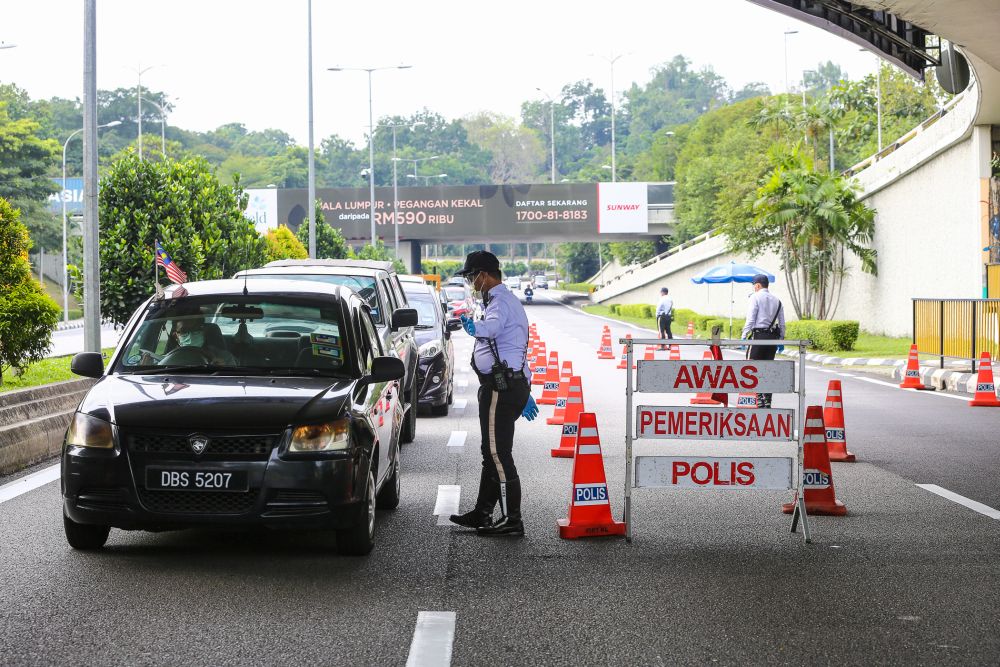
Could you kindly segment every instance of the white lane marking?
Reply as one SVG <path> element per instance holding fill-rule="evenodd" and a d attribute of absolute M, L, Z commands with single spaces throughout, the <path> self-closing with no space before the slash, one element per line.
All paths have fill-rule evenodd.
<path fill-rule="evenodd" d="M 970 499 L 934 484 L 916 484 L 916 486 L 957 503 L 993 519 L 1000 520 L 1000 510 L 995 509 L 984 504 Z"/>
<path fill-rule="evenodd" d="M 452 431 L 446 446 L 449 448 L 456 447 L 454 448 L 464 447 L 467 436 L 467 431 Z"/>
<path fill-rule="evenodd" d="M 56 464 L 8 483 L 0 487 L 0 504 L 47 484 L 60 478 L 60 465 Z"/>
<path fill-rule="evenodd" d="M 439 485 L 437 498 L 433 514 L 437 516 L 437 526 L 452 525 L 449 519 L 450 515 L 458 513 L 461 489 L 460 485 Z"/>
<path fill-rule="evenodd" d="M 951 394 L 941 391 L 923 391 L 915 389 L 904 389 L 898 386 L 898 384 L 883 381 L 872 378 L 868 378 L 855 375 L 855 379 L 911 393 L 942 397 L 967 402 L 968 398 Z"/>
<path fill-rule="evenodd" d="M 467 406 L 467 399 L 461 398 L 463 399 L 454 399 L 453 409 L 457 411 L 463 411 Z"/>
<path fill-rule="evenodd" d="M 466 378 L 456 378 L 454 382 L 455 382 L 456 387 L 463 388 L 467 388 L 469 385 L 469 380 Z"/>
<path fill-rule="evenodd" d="M 437 667 L 450 665 L 455 631 L 456 613 L 441 611 L 422 611 L 418 613 L 417 621 L 406 665 L 408 667 Z"/>

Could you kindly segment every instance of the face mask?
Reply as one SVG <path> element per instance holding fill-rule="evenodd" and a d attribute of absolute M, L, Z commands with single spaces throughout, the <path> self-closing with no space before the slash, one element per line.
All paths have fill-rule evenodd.
<path fill-rule="evenodd" d="M 187 332 L 179 334 L 178 339 L 180 344 L 184 346 L 196 346 L 201 347 L 204 343 L 204 333 L 200 331 L 194 331 L 192 332 Z"/>

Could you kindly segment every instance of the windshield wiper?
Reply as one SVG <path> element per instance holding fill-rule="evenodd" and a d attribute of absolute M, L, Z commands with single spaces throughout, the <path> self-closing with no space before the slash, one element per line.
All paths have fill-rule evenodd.
<path fill-rule="evenodd" d="M 345 378 L 348 376 L 332 370 L 327 370 L 309 367 L 289 367 L 241 366 L 235 369 L 244 374 L 275 375 L 306 376 L 322 377 Z"/>
<path fill-rule="evenodd" d="M 435 325 L 422 324 L 418 324 L 414 326 L 417 329 L 424 330 L 431 329 L 435 328 Z"/>
<path fill-rule="evenodd" d="M 203 373 L 208 374 L 231 370 L 231 367 L 200 364 L 198 365 L 177 365 L 157 367 L 151 367 L 129 371 L 129 374 L 147 374 L 186 373 Z"/>

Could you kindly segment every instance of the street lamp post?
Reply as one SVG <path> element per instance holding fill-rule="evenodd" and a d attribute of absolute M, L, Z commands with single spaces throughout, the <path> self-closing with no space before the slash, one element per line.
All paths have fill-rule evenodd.
<path fill-rule="evenodd" d="M 369 128 L 369 166 L 370 206 L 369 212 L 371 235 L 371 244 L 374 249 L 377 243 L 377 237 L 375 215 L 374 157 L 374 130 L 372 100 L 372 73 L 379 70 L 398 69 L 410 69 L 412 65 L 400 65 L 396 66 L 368 68 L 350 67 L 339 67 L 327 68 L 331 71 L 363 71 L 368 73 Z"/>
<path fill-rule="evenodd" d="M 142 130 L 142 98 L 141 75 L 153 68 L 153 66 L 149 66 L 144 69 L 133 69 L 137 74 L 137 97 L 138 115 L 137 119 L 138 125 L 138 135 L 137 139 L 138 151 L 138 156 L 141 161 L 143 158 Z"/>
<path fill-rule="evenodd" d="M 63 321 L 68 323 L 68 252 L 67 248 L 68 240 L 67 210 L 65 197 L 66 179 L 67 148 L 71 139 L 85 129 L 81 128 L 70 134 L 64 143 L 62 155 L 62 191 L 61 195 L 62 205 L 62 257 L 63 269 L 62 273 L 63 283 L 62 287 L 63 297 Z M 122 124 L 119 119 L 96 127 L 99 129 L 116 126 Z"/>
<path fill-rule="evenodd" d="M 160 118 L 161 128 L 161 152 L 165 159 L 167 156 L 165 145 L 165 123 L 166 111 L 162 105 L 150 99 L 146 100 L 155 107 L 160 112 L 161 120 Z"/>
<path fill-rule="evenodd" d="M 408 174 L 407 177 L 415 179 L 420 178 L 424 178 L 424 185 L 428 187 L 430 179 L 435 178 L 445 178 L 449 175 L 445 173 L 439 173 L 441 174 L 425 175 L 421 175 L 419 176 L 415 174 Z"/>
<path fill-rule="evenodd" d="M 791 30 L 789 31 L 784 31 L 784 66 L 785 88 L 786 95 L 789 91 L 788 68 L 788 35 L 798 34 L 798 30 Z"/>
<path fill-rule="evenodd" d="M 412 124 L 394 124 L 390 126 L 392 129 L 393 153 L 392 163 L 393 165 L 393 216 L 394 244 L 393 249 L 395 257 L 399 260 L 398 215 L 398 185 L 397 164 L 399 160 L 396 155 L 397 149 L 397 140 L 396 129 L 402 127 L 410 127 L 411 131 L 416 127 L 426 125 L 425 121 L 418 121 Z"/>
<path fill-rule="evenodd" d="M 548 98 L 550 109 L 550 133 L 551 167 L 551 183 L 555 185 L 556 179 L 555 152 L 554 114 L 554 100 L 547 92 L 536 86 L 536 90 L 540 92 Z"/>
<path fill-rule="evenodd" d="M 616 182 L 616 134 L 615 130 L 616 122 L 616 108 L 614 78 L 614 66 L 616 61 L 627 54 L 612 55 L 607 57 L 596 54 L 590 54 L 601 58 L 608 62 L 610 67 L 611 131 L 611 166 L 612 182 Z"/>

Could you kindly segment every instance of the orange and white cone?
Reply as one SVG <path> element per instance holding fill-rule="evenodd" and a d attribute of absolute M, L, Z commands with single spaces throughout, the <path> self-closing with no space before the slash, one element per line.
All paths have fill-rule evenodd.
<path fill-rule="evenodd" d="M 712 392 L 700 392 L 690 399 L 690 404 L 695 405 L 719 405 L 721 402 L 712 398 Z M 713 360 L 714 358 L 711 351 L 705 351 L 703 357 L 704 360 Z"/>
<path fill-rule="evenodd" d="M 803 458 L 804 474 L 803 484 L 806 509 L 807 514 L 841 516 L 847 513 L 847 507 L 836 498 L 830 461 L 826 442 L 822 408 L 818 406 L 808 406 L 806 412 L 805 427 L 803 432 L 804 452 Z M 782 511 L 790 515 L 794 510 L 798 499 L 797 494 L 793 501 L 782 505 Z"/>
<path fill-rule="evenodd" d="M 757 393 L 740 393 L 738 395 L 735 407 L 742 408 L 748 408 L 753 409 L 758 407 L 757 400 Z"/>
<path fill-rule="evenodd" d="M 627 360 L 627 354 L 628 346 L 623 343 L 621 355 L 619 363 L 616 367 L 618 369 L 626 369 L 628 365 Z M 626 334 L 627 340 L 632 338 L 631 334 Z M 635 364 L 633 360 L 632 368 L 635 368 Z"/>
<path fill-rule="evenodd" d="M 546 424 L 551 425 L 563 425 L 564 421 L 569 391 L 572 380 L 572 375 L 567 381 L 560 380 L 560 387 L 557 395 L 554 412 L 552 416 L 546 419 Z"/>
<path fill-rule="evenodd" d="M 572 481 L 572 489 L 568 517 L 557 521 L 560 538 L 573 539 L 583 537 L 625 535 L 627 525 L 612 518 L 609 495 L 595 413 L 582 413 L 579 417 L 579 427 L 576 439 Z"/>
<path fill-rule="evenodd" d="M 694 323 L 691 321 L 689 321 L 687 327 L 687 337 L 693 339 L 694 337 Z"/>
<path fill-rule="evenodd" d="M 543 378 L 547 372 L 547 360 L 546 347 L 544 342 L 539 342 L 536 346 L 536 357 L 526 360 L 532 372 L 532 385 L 542 383 L 535 378 Z"/>
<path fill-rule="evenodd" d="M 568 383 L 573 375 L 573 370 L 572 361 L 568 360 L 564 360 L 562 364 L 562 368 L 560 372 L 560 383 Z"/>
<path fill-rule="evenodd" d="M 933 389 L 924 385 L 920 378 L 919 366 L 918 349 L 916 344 L 912 344 L 910 350 L 907 365 L 904 374 L 903 382 L 899 386 L 903 388 L 922 390 Z"/>
<path fill-rule="evenodd" d="M 679 345 L 670 345 L 669 360 L 675 361 L 677 360 L 681 360 L 680 347 Z"/>
<path fill-rule="evenodd" d="M 644 348 L 644 353 L 643 360 L 645 361 L 656 360 L 655 353 L 655 346 L 645 345 Z"/>
<path fill-rule="evenodd" d="M 536 403 L 547 405 L 554 405 L 557 397 L 560 381 L 558 354 L 555 350 L 550 353 L 546 374 L 542 379 L 543 393 Z"/>
<path fill-rule="evenodd" d="M 969 401 L 969 406 L 980 407 L 1000 407 L 1000 400 L 998 400 L 991 359 L 989 352 L 983 352 L 979 361 L 976 391 L 973 399 Z"/>
<path fill-rule="evenodd" d="M 563 423 L 561 427 L 561 434 L 559 443 L 557 447 L 550 450 L 551 457 L 558 458 L 573 458 L 575 454 L 575 450 L 578 431 L 578 421 Z"/>
<path fill-rule="evenodd" d="M 834 462 L 852 462 L 856 461 L 856 456 L 847 450 L 846 431 L 842 397 L 841 380 L 829 380 L 827 395 L 823 411 L 823 416 L 825 427 L 825 436 L 828 447 L 829 459 Z"/>
<path fill-rule="evenodd" d="M 597 350 L 597 354 L 598 358 L 613 358 L 613 354 L 611 352 L 611 334 L 609 325 L 604 325 L 602 331 L 600 344 Z M 604 356 L 605 352 L 605 347 L 607 347 L 607 352 L 608 356 Z"/>
<path fill-rule="evenodd" d="M 561 421 L 551 421 L 559 418 L 558 409 L 559 407 L 557 402 L 556 411 L 553 417 L 547 420 L 547 424 L 571 424 L 576 423 L 579 415 L 585 410 L 582 388 L 582 382 L 580 376 L 573 376 L 569 382 L 565 406 Z"/>

